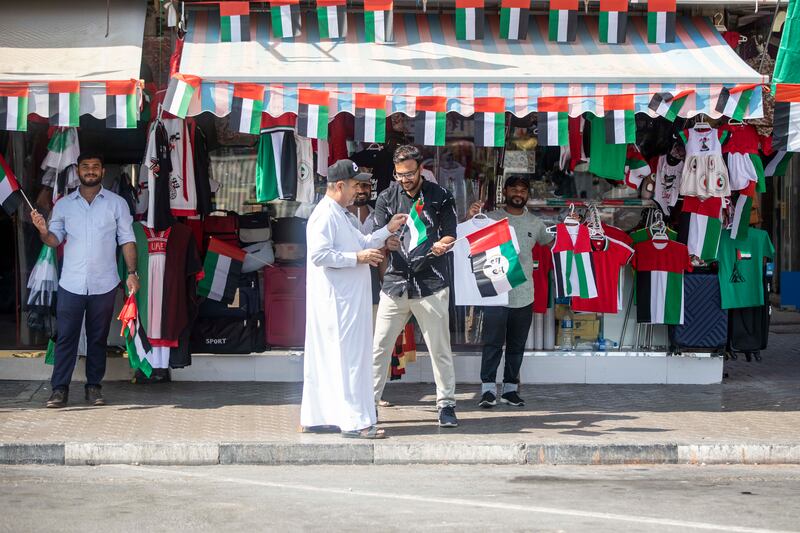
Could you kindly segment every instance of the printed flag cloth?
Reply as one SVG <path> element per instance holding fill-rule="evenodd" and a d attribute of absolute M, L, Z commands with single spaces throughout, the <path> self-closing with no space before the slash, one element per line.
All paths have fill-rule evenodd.
<path fill-rule="evenodd" d="M 385 43 L 394 41 L 393 32 L 393 0 L 365 0 L 364 5 L 365 29 L 365 42 Z"/>
<path fill-rule="evenodd" d="M 648 35 L 648 42 L 655 44 L 674 43 L 676 38 L 676 20 L 677 0 L 648 0 L 648 19 L 647 23 Z"/>
<path fill-rule="evenodd" d="M 299 104 L 297 120 L 297 134 L 303 137 L 327 140 L 328 134 L 329 93 L 326 91 L 320 91 L 309 89 L 299 89 L 298 100 Z"/>
<path fill-rule="evenodd" d="M 612 95 L 604 97 L 606 134 L 605 139 L 607 144 L 626 144 L 635 143 L 636 139 L 635 114 L 634 111 L 634 99 L 633 95 Z"/>
<path fill-rule="evenodd" d="M 29 90 L 27 84 L 14 83 L 6 85 L 0 83 L 0 130 L 15 131 L 27 131 L 27 123 Z"/>
<path fill-rule="evenodd" d="M 540 97 L 538 101 L 538 140 L 540 145 L 545 146 L 565 146 L 569 145 L 569 101 L 567 97 Z"/>
<path fill-rule="evenodd" d="M 774 114 L 773 149 L 780 152 L 800 152 L 800 84 L 778 84 L 776 88 Z"/>
<path fill-rule="evenodd" d="M 256 165 L 256 200 L 262 204 L 275 199 L 292 200 L 296 199 L 297 183 L 297 146 L 293 129 L 287 128 L 278 128 L 278 129 L 262 132 L 259 141 L 258 153 Z"/>
<path fill-rule="evenodd" d="M 718 197 L 710 197 L 704 200 L 693 196 L 685 196 L 680 219 L 680 229 L 677 240 L 687 245 L 689 254 L 697 257 L 705 261 L 716 261 L 722 229 L 721 217 L 723 204 L 723 199 Z"/>
<path fill-rule="evenodd" d="M 513 242 L 507 218 L 503 219 L 478 230 L 466 236 L 470 246 L 470 257 L 472 269 L 481 296 L 486 297 L 494 296 L 508 292 L 515 287 L 525 283 L 526 277 L 520 263 L 518 254 Z"/>
<path fill-rule="evenodd" d="M 48 84 L 49 100 L 49 122 L 51 126 L 70 127 L 78 127 L 80 122 L 80 82 L 52 82 Z"/>
<path fill-rule="evenodd" d="M 427 228 L 423 220 L 423 215 L 424 203 L 420 197 L 411 207 L 410 212 L 405 224 L 405 229 L 404 233 L 408 234 L 407 249 L 409 253 L 428 240 Z"/>
<path fill-rule="evenodd" d="M 16 212 L 20 204 L 23 200 L 19 185 L 15 177 L 5 159 L 0 155 L 0 203 L 8 215 L 11 216 Z"/>
<path fill-rule="evenodd" d="M 688 90 L 673 94 L 669 92 L 663 92 L 654 94 L 650 102 L 648 107 L 658 115 L 672 122 L 677 118 L 687 98 L 693 91 Z"/>
<path fill-rule="evenodd" d="M 502 97 L 480 97 L 475 99 L 474 103 L 475 113 L 475 145 L 486 147 L 501 147 L 505 145 L 505 99 Z"/>
<path fill-rule="evenodd" d="M 234 84 L 231 112 L 229 116 L 229 122 L 232 129 L 241 133 L 246 133 L 254 135 L 258 135 L 260 131 L 263 108 L 263 102 L 265 87 L 259 84 L 239 83 Z"/>
<path fill-rule="evenodd" d="M 734 207 L 734 211 L 732 219 L 731 232 L 731 238 L 735 240 L 747 238 L 749 231 L 750 218 L 753 205 L 753 201 L 756 191 L 756 182 L 751 182 L 748 187 L 740 191 Z"/>
<path fill-rule="evenodd" d="M 225 1 L 219 3 L 220 17 L 220 38 L 221 42 L 241 42 L 250 40 L 250 22 L 249 18 L 250 8 L 249 2 L 245 1 Z"/>
<path fill-rule="evenodd" d="M 163 104 L 163 109 L 169 113 L 177 117 L 182 119 L 186 117 L 190 103 L 201 83 L 201 79 L 197 76 L 181 74 L 174 74 L 170 82 Z"/>
<path fill-rule="evenodd" d="M 788 169 L 788 165 L 791 160 L 793 153 L 782 150 L 778 150 L 765 158 L 765 177 L 781 177 L 785 176 Z M 774 139 L 773 141 L 773 148 L 774 146 Z"/>
<path fill-rule="evenodd" d="M 301 17 L 299 0 L 272 0 L 270 6 L 272 33 L 274 37 L 283 39 L 296 37 L 300 35 L 301 29 Z"/>
<path fill-rule="evenodd" d="M 134 371 L 139 370 L 149 378 L 152 373 L 152 365 L 150 361 L 153 357 L 153 349 L 139 319 L 135 293 L 131 294 L 122 308 L 118 318 L 122 323 L 122 328 L 121 335 L 125 340 L 127 354 L 130 366 Z"/>
<path fill-rule="evenodd" d="M 317 15 L 320 37 L 322 39 L 344 39 L 347 35 L 347 16 L 346 0 L 317 0 L 316 4 L 317 8 Z"/>
<path fill-rule="evenodd" d="M 781 39 L 776 58 L 772 81 L 773 84 L 787 83 L 800 83 L 800 2 L 796 0 L 789 0 L 787 9 L 785 21 L 783 25 Z"/>
<path fill-rule="evenodd" d="M 483 40 L 484 36 L 485 16 L 484 17 L 485 0 L 456 0 L 455 8 L 456 39 L 466 41 Z"/>
<path fill-rule="evenodd" d="M 577 35 L 577 16 L 579 5 L 578 0 L 550 0 L 549 23 L 549 40 L 555 42 L 575 42 Z"/>
<path fill-rule="evenodd" d="M 599 33 L 600 42 L 612 44 L 620 44 L 626 41 L 628 10 L 628 0 L 600 0 Z"/>
<path fill-rule="evenodd" d="M 49 307 L 53 304 L 55 295 L 58 290 L 58 271 L 56 254 L 56 250 L 44 244 L 29 277 L 27 284 L 29 291 L 27 302 L 28 306 L 40 306 Z"/>
<path fill-rule="evenodd" d="M 368 143 L 384 143 L 386 138 L 386 95 L 380 95 L 361 93 L 355 93 L 355 140 Z"/>
<path fill-rule="evenodd" d="M 429 146 L 445 146 L 446 121 L 446 109 L 447 101 L 446 97 L 434 96 L 417 96 L 416 101 L 415 136 L 415 142 L 422 145 Z"/>
<path fill-rule="evenodd" d="M 746 113 L 755 88 L 759 85 L 740 85 L 733 88 L 724 87 L 721 91 L 715 107 L 716 111 L 735 120 L 741 121 Z"/>
<path fill-rule="evenodd" d="M 204 263 L 204 277 L 199 283 L 197 289 L 198 294 L 212 300 L 228 304 L 233 302 L 246 253 L 244 250 L 211 236 Z"/>
<path fill-rule="evenodd" d="M 127 81 L 106 81 L 106 128 L 120 129 L 136 128 L 138 117 L 137 92 L 137 83 L 134 79 Z"/>
<path fill-rule="evenodd" d="M 652 169 L 638 148 L 635 144 L 629 144 L 627 150 L 626 158 L 625 179 L 626 184 L 633 189 L 639 189 L 644 179 L 652 174 Z"/>
<path fill-rule="evenodd" d="M 530 0 L 501 0 L 500 19 L 500 36 L 502 39 L 515 40 L 524 40 L 527 38 L 530 16 Z"/>
<path fill-rule="evenodd" d="M 78 133 L 76 128 L 59 128 L 54 130 L 47 147 L 48 151 L 40 167 L 44 172 L 42 178 L 42 184 L 52 188 L 53 192 L 52 199 L 54 203 L 66 193 L 67 189 L 78 187 L 80 182 L 77 171 L 77 162 L 80 152 Z"/>

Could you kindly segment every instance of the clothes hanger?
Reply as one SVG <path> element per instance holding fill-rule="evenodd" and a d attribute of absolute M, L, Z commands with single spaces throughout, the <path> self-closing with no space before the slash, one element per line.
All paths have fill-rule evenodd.
<path fill-rule="evenodd" d="M 574 203 L 570 203 L 569 206 L 570 211 L 565 218 L 564 223 L 568 226 L 576 226 L 580 224 L 580 220 L 575 211 L 575 207 Z"/>
<path fill-rule="evenodd" d="M 701 117 L 700 121 L 696 122 L 693 127 L 694 131 L 698 131 L 702 129 L 706 129 L 710 130 L 711 129 L 711 125 L 706 121 L 707 119 L 705 113 L 701 113 L 700 116 Z"/>

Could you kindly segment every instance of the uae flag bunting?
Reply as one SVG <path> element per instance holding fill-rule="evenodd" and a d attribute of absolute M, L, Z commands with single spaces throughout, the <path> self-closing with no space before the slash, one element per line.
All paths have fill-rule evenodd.
<path fill-rule="evenodd" d="M 225 1 L 219 3 L 220 21 L 220 38 L 221 42 L 241 42 L 250 40 L 250 6 L 248 1 Z"/>
<path fill-rule="evenodd" d="M 423 220 L 423 215 L 424 203 L 420 197 L 411 207 L 410 212 L 405 225 L 405 231 L 408 235 L 408 242 L 407 249 L 409 253 L 428 240 L 427 228 Z"/>
<path fill-rule="evenodd" d="M 672 122 L 677 118 L 687 98 L 693 91 L 687 90 L 673 94 L 669 92 L 655 93 L 651 99 L 648 107 L 657 115 L 667 119 Z"/>
<path fill-rule="evenodd" d="M 8 215 L 12 216 L 16 211 L 23 199 L 21 190 L 15 177 L 5 159 L 0 155 L 0 203 Z"/>
<path fill-rule="evenodd" d="M 301 21 L 299 0 L 273 0 L 270 4 L 272 31 L 273 37 L 283 39 L 296 37 L 300 35 L 301 25 Z"/>
<path fill-rule="evenodd" d="M 122 324 L 122 330 L 121 335 L 125 340 L 127 354 L 130 366 L 134 370 L 140 370 L 145 376 L 150 377 L 152 373 L 152 367 L 149 360 L 152 358 L 152 347 L 141 323 L 139 317 L 135 294 L 131 294 L 128 298 L 121 311 L 118 318 Z"/>
<path fill-rule="evenodd" d="M 298 102 L 297 131 L 298 135 L 309 138 L 323 139 L 327 139 L 328 133 L 328 117 L 329 93 L 326 91 L 321 91 L 309 89 L 299 89 L 298 96 Z"/>
<path fill-rule="evenodd" d="M 513 40 L 525 40 L 527 37 L 530 15 L 530 0 L 501 0 L 500 19 L 500 37 L 504 39 Z"/>
<path fill-rule="evenodd" d="M 361 93 L 355 93 L 355 141 L 371 143 L 384 143 L 386 130 L 386 95 L 380 95 Z"/>
<path fill-rule="evenodd" d="M 127 81 L 106 81 L 106 127 L 118 129 L 137 128 L 138 112 L 137 97 L 136 95 L 137 83 L 134 79 Z"/>
<path fill-rule="evenodd" d="M 485 4 L 484 0 L 456 0 L 455 11 L 456 39 L 466 41 L 483 40 L 484 36 L 484 25 L 485 19 L 484 12 Z"/>
<path fill-rule="evenodd" d="M 635 144 L 630 144 L 627 148 L 625 172 L 625 181 L 628 186 L 633 189 L 638 189 L 646 177 L 652 174 L 652 170 L 638 148 Z"/>
<path fill-rule="evenodd" d="M 676 18 L 677 0 L 648 0 L 648 17 L 647 22 L 648 38 L 648 42 L 656 44 L 671 43 L 675 42 L 676 36 Z"/>
<path fill-rule="evenodd" d="M 567 146 L 569 143 L 569 131 L 568 127 L 569 119 L 569 101 L 568 97 L 540 97 L 537 104 L 538 110 L 538 142 L 543 146 Z"/>
<path fill-rule="evenodd" d="M 0 130 L 17 131 L 27 131 L 27 123 L 29 90 L 27 84 L 17 84 L 6 86 L 0 83 Z"/>
<path fill-rule="evenodd" d="M 181 74 L 174 74 L 171 79 L 163 104 L 163 109 L 167 112 L 179 118 L 185 118 L 187 114 L 190 103 L 195 93 L 200 86 L 201 79 L 196 76 Z"/>
<path fill-rule="evenodd" d="M 241 133 L 245 133 L 255 135 L 259 135 L 261 124 L 261 118 L 263 110 L 263 100 L 265 89 L 264 85 L 244 83 L 234 83 L 232 104 L 229 119 L 231 128 Z"/>
<path fill-rule="evenodd" d="M 475 145 L 486 147 L 501 147 L 505 145 L 505 97 L 479 97 L 474 99 L 475 117 Z"/>
<path fill-rule="evenodd" d="M 601 42 L 612 44 L 620 44 L 626 41 L 628 10 L 628 0 L 600 0 L 599 30 L 599 37 Z"/>
<path fill-rule="evenodd" d="M 80 82 L 51 82 L 48 87 L 49 97 L 49 122 L 51 126 L 70 127 L 78 127 L 80 119 Z"/>
<path fill-rule="evenodd" d="M 365 0 L 364 6 L 365 28 L 365 42 L 384 43 L 393 41 L 393 4 L 392 0 Z"/>
<path fill-rule="evenodd" d="M 347 35 L 347 17 L 346 0 L 317 0 L 316 4 L 317 8 L 317 15 L 320 37 L 322 39 L 344 39 Z"/>
<path fill-rule="evenodd" d="M 526 277 L 520 263 L 518 254 L 513 243 L 507 218 L 503 219 L 466 236 L 470 246 L 470 257 L 472 269 L 480 294 L 484 297 L 494 296 L 508 292 L 515 287 L 525 283 Z"/>
<path fill-rule="evenodd" d="M 622 144 L 635 143 L 636 135 L 634 105 L 634 95 L 612 95 L 610 96 L 604 96 L 605 120 L 606 133 L 605 138 L 607 144 Z"/>
<path fill-rule="evenodd" d="M 579 5 L 578 0 L 550 0 L 549 23 L 549 40 L 555 42 L 575 42 L 577 35 L 577 17 Z"/>
<path fill-rule="evenodd" d="M 197 293 L 211 300 L 229 303 L 233 302 L 246 252 L 239 248 L 211 236 L 203 267 L 204 278 L 198 284 Z"/>
<path fill-rule="evenodd" d="M 777 84 L 775 95 L 773 140 L 773 149 L 782 152 L 800 152 L 800 84 Z M 773 174 L 777 175 L 772 168 L 769 169 Z M 779 159 L 788 159 L 784 156 Z M 776 163 L 773 168 L 778 168 Z"/>
<path fill-rule="evenodd" d="M 429 146 L 445 146 L 446 121 L 446 107 L 447 101 L 446 97 L 434 96 L 418 96 L 416 99 L 415 142 L 422 145 Z"/>
<path fill-rule="evenodd" d="M 741 121 L 744 117 L 747 110 L 755 88 L 759 85 L 740 85 L 730 89 L 725 87 L 721 91 L 715 107 L 716 111 L 734 120 Z"/>

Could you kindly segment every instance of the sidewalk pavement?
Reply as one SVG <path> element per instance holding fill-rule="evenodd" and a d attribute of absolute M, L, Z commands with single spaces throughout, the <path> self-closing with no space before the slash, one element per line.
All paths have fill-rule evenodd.
<path fill-rule="evenodd" d="M 44 463 L 74 465 L 112 463 L 178 465 L 215 464 L 407 464 L 411 463 L 510 464 L 800 463 L 800 315 L 779 313 L 771 326 L 770 346 L 760 362 L 747 362 L 742 358 L 724 363 L 727 376 L 721 385 L 703 386 L 657 385 L 525 385 L 520 390 L 528 405 L 521 409 L 501 405 L 489 411 L 477 408 L 480 386 L 460 385 L 457 389 L 459 428 L 439 429 L 436 418 L 434 385 L 391 383 L 383 396 L 398 406 L 380 409 L 379 416 L 389 438 L 382 441 L 349 441 L 336 434 L 303 434 L 298 432 L 302 384 L 282 383 L 171 383 L 151 385 L 109 383 L 103 387 L 110 406 L 99 408 L 86 406 L 80 384 L 73 384 L 69 407 L 58 411 L 42 408 L 50 392 L 48 382 L 0 382 L 0 464 Z"/>

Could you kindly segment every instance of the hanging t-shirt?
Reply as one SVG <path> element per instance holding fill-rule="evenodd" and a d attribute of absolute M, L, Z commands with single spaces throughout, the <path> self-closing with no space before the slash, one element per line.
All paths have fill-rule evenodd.
<path fill-rule="evenodd" d="M 453 248 L 453 273 L 455 304 L 460 305 L 489 306 L 507 306 L 509 302 L 509 292 L 503 293 L 495 296 L 485 297 L 480 294 L 469 256 L 470 252 L 469 242 L 463 238 L 492 223 L 491 219 L 472 218 L 456 226 L 458 239 Z M 510 229 L 515 248 L 519 250 L 519 246 L 514 228 Z"/>
<path fill-rule="evenodd" d="M 718 197 L 710 197 L 704 200 L 693 196 L 686 196 L 683 202 L 679 229 L 678 240 L 688 246 L 689 253 L 705 261 L 716 261 L 719 242 L 722 229 L 722 223 L 721 219 L 722 213 L 723 199 Z"/>
<path fill-rule="evenodd" d="M 394 179 L 393 176 L 394 172 L 393 153 L 391 149 L 381 145 L 376 145 L 354 154 L 349 158 L 360 167 L 366 168 L 372 175 L 372 188 L 370 201 L 374 204 L 378 196 L 383 190 L 387 189 Z"/>
<path fill-rule="evenodd" d="M 197 199 L 195 179 L 193 151 L 188 129 L 184 120 L 178 119 L 164 119 L 163 122 L 168 134 L 172 167 L 169 179 L 170 193 L 170 207 L 174 216 L 192 216 L 197 215 Z"/>
<path fill-rule="evenodd" d="M 677 160 L 677 164 L 670 164 L 671 157 L 667 155 L 663 155 L 658 158 L 655 179 L 655 184 L 653 200 L 658 204 L 665 215 L 670 215 L 670 208 L 675 206 L 678 200 L 680 186 L 684 163 L 682 160 Z"/>
<path fill-rule="evenodd" d="M 722 308 L 726 309 L 748 307 L 764 306 L 763 276 L 763 258 L 774 258 L 774 248 L 767 232 L 761 229 L 750 228 L 746 238 L 736 240 L 731 238 L 731 230 L 723 230 L 718 254 L 719 266 L 718 274 L 720 285 L 722 301 Z"/>
<path fill-rule="evenodd" d="M 306 203 L 313 203 L 315 199 L 314 174 L 314 160 L 312 142 L 311 138 L 302 137 L 295 134 L 296 149 L 297 157 L 297 184 L 296 201 Z"/>
<path fill-rule="evenodd" d="M 467 188 L 465 180 L 465 168 L 456 162 L 450 169 L 442 166 L 438 167 L 438 175 L 436 182 L 450 191 L 453 195 L 459 220 L 465 219 L 468 207 Z"/>
<path fill-rule="evenodd" d="M 634 245 L 634 256 L 632 264 L 636 272 L 637 323 L 681 325 L 684 320 L 684 287 L 683 282 L 684 272 L 693 270 L 687 246 L 675 241 L 658 241 L 648 240 Z"/>
<path fill-rule="evenodd" d="M 534 297 L 533 308 L 533 312 L 538 313 L 546 313 L 548 308 L 552 306 L 551 297 L 552 293 L 551 288 L 552 254 L 550 245 L 537 244 L 532 249 L 533 269 L 532 278 Z"/>
<path fill-rule="evenodd" d="M 633 244 L 635 244 L 649 240 L 652 238 L 652 233 L 649 228 L 644 227 L 633 231 L 630 234 L 631 239 Z M 670 228 L 666 228 L 666 234 L 670 240 L 677 240 L 678 233 Z"/>
<path fill-rule="evenodd" d="M 589 172 L 599 177 L 621 181 L 625 179 L 625 168 L 627 149 L 627 144 L 606 144 L 605 131 L 605 118 L 588 115 L 590 125 Z"/>
<path fill-rule="evenodd" d="M 631 260 L 634 252 L 632 248 L 620 241 L 608 237 L 603 240 L 591 240 L 592 250 L 592 261 L 597 282 L 597 297 L 588 299 L 577 297 L 572 298 L 572 310 L 582 312 L 615 313 L 619 312 L 620 292 L 620 280 L 621 268 Z"/>
<path fill-rule="evenodd" d="M 606 236 L 621 242 L 625 244 L 630 247 L 633 243 L 633 238 L 625 232 L 617 227 L 605 223 L 601 223 L 602 230 Z"/>
<path fill-rule="evenodd" d="M 556 236 L 552 251 L 555 283 L 557 297 L 579 296 L 586 298 L 593 298 L 597 296 L 597 290 L 591 258 L 591 245 L 588 227 L 580 224 L 568 225 L 563 223 L 556 226 Z"/>
<path fill-rule="evenodd" d="M 685 144 L 686 156 L 680 184 L 680 194 L 684 196 L 696 196 L 701 198 L 729 196 L 731 192 L 728 171 L 722 156 L 722 141 L 727 137 L 727 133 L 710 127 L 685 129 L 680 135 Z"/>

